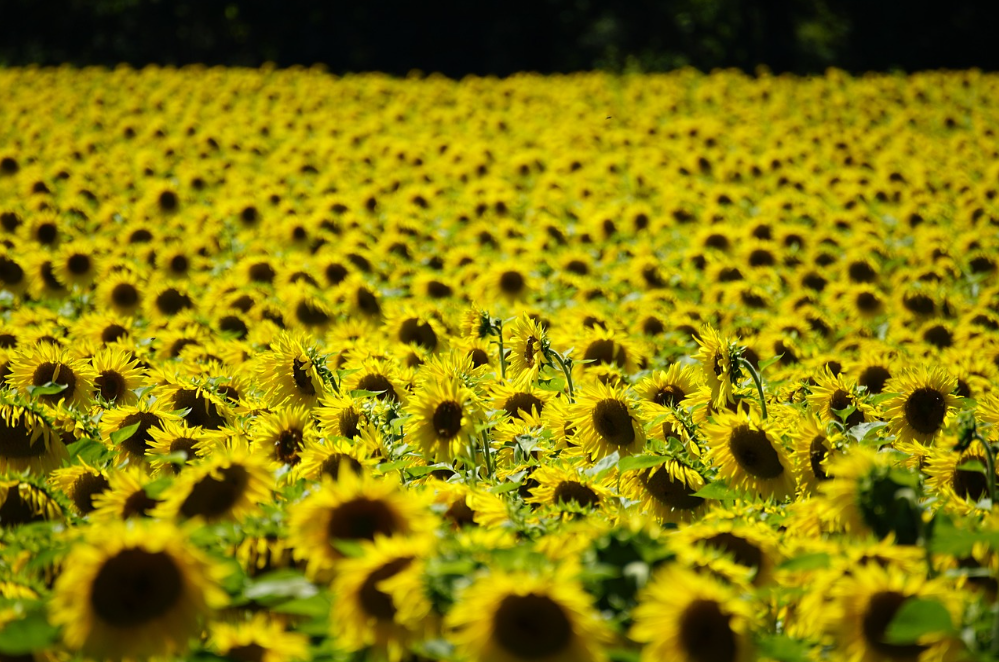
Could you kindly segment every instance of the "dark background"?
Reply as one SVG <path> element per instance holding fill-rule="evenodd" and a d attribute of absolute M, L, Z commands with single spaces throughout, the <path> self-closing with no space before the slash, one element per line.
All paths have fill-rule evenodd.
<path fill-rule="evenodd" d="M 468 74 L 506 75 L 518 71 L 557 72 L 598 69 L 666 70 L 686 65 L 706 70 L 733 66 L 750 72 L 762 64 L 777 72 L 811 73 L 833 65 L 853 72 L 977 67 L 987 70 L 999 69 L 999 2 L 992 0 L 969 1 L 889 0 L 508 0 L 501 2 L 469 0 L 358 0 L 354 2 L 231 0 L 0 0 L 0 65 L 49 64 L 211 64 L 256 66 L 269 61 L 281 66 L 323 64 L 336 73 L 377 70 L 401 75 L 415 69 L 458 77 Z"/>

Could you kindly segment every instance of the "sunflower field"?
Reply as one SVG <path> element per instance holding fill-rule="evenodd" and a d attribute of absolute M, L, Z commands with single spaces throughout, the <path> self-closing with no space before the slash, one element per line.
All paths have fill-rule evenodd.
<path fill-rule="evenodd" d="M 505 79 L 329 75 L 320 69 L 63 69 L 0 70 L 0 660 L 122 660 L 566 662 L 943 661 L 999 659 L 999 519 L 995 515 L 999 410 L 999 77 L 974 71 L 852 77 L 836 70 L 811 78 L 684 70 L 662 75 L 520 75 Z"/>

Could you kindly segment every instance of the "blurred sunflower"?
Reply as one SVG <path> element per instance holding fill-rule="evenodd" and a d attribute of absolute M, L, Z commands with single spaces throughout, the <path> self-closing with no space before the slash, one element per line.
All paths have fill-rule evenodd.
<path fill-rule="evenodd" d="M 889 420 L 890 429 L 896 436 L 898 443 L 916 442 L 928 445 L 944 427 L 951 411 L 956 408 L 958 401 L 953 392 L 956 386 L 955 380 L 948 376 L 940 367 L 928 368 L 923 367 L 906 370 L 897 377 L 893 377 L 886 387 L 889 392 L 897 392 L 898 395 L 885 403 L 886 416 Z"/>
<path fill-rule="evenodd" d="M 755 411 L 749 414 L 724 411 L 717 414 L 713 421 L 702 427 L 709 444 L 708 461 L 719 469 L 719 475 L 734 487 L 764 498 L 782 500 L 789 496 L 793 496 L 796 484 L 790 461 L 783 446 L 771 424 L 761 420 Z"/>
<path fill-rule="evenodd" d="M 459 595 L 458 602 L 445 618 L 451 639 L 466 657 L 483 662 L 513 662 L 542 659 L 546 662 L 592 662 L 605 659 L 603 645 L 611 640 L 611 633 L 594 608 L 590 597 L 574 577 L 570 564 L 545 572 L 505 572 L 497 570 L 477 579 Z"/>
<path fill-rule="evenodd" d="M 678 460 L 670 459 L 660 466 L 628 473 L 622 480 L 621 487 L 622 495 L 641 503 L 642 512 L 652 513 L 661 522 L 675 523 L 697 521 L 711 507 L 711 501 L 693 494 L 706 484 L 704 477 L 694 469 Z"/>
<path fill-rule="evenodd" d="M 217 622 L 210 625 L 209 649 L 225 658 L 235 660 L 253 660 L 257 662 L 291 662 L 308 659 L 309 655 L 307 635 L 289 630 L 279 619 L 258 613 L 235 623 Z"/>
<path fill-rule="evenodd" d="M 190 638 L 199 634 L 201 620 L 226 599 L 217 585 L 218 573 L 201 551 L 188 543 L 180 531 L 166 523 L 137 524 L 130 522 L 92 526 L 84 540 L 75 544 L 57 581 L 49 607 L 50 618 L 55 625 L 62 626 L 63 641 L 68 648 L 98 658 L 129 658 L 183 654 Z"/>

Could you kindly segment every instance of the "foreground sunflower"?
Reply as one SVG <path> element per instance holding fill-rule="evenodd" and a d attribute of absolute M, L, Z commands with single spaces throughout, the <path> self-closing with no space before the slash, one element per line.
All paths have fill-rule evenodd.
<path fill-rule="evenodd" d="M 94 657 L 114 659 L 172 655 L 185 651 L 190 638 L 198 634 L 202 617 L 225 600 L 217 585 L 217 573 L 200 551 L 186 542 L 182 533 L 170 524 L 129 522 L 93 526 L 85 539 L 74 546 L 64 565 L 49 606 L 52 624 L 63 627 L 63 640 L 68 648 Z"/>
<path fill-rule="evenodd" d="M 413 442 L 421 447 L 426 457 L 438 460 L 450 461 L 465 451 L 475 430 L 475 425 L 481 415 L 481 408 L 474 393 L 457 378 L 447 381 L 422 384 L 407 407 L 414 414 L 408 433 Z"/>
<path fill-rule="evenodd" d="M 308 495 L 300 502 L 289 507 L 289 542 L 294 548 L 296 558 L 306 562 L 308 575 L 330 577 L 333 566 L 344 557 L 337 545 L 338 541 L 372 541 L 378 536 L 406 536 L 424 533 L 434 526 L 434 521 L 427 509 L 423 499 L 414 492 L 403 492 L 397 483 L 390 479 L 377 480 L 363 473 L 356 473 L 341 464 L 336 481 L 325 480 L 318 490 Z"/>
<path fill-rule="evenodd" d="M 838 616 L 829 624 L 843 660 L 849 662 L 945 661 L 958 659 L 963 647 L 956 637 L 939 632 L 922 636 L 914 643 L 892 643 L 886 637 L 886 632 L 894 617 L 907 601 L 918 599 L 932 599 L 945 606 L 953 622 L 958 620 L 961 607 L 959 595 L 942 580 L 927 580 L 918 575 L 873 563 L 853 567 L 849 575 L 834 583 L 830 590 L 837 606 L 827 612 Z"/>
<path fill-rule="evenodd" d="M 36 347 L 14 355 L 10 364 L 10 373 L 7 378 L 9 384 L 27 395 L 36 389 L 40 389 L 34 397 L 46 404 L 53 405 L 63 401 L 69 406 L 86 407 L 90 402 L 95 376 L 93 369 L 83 361 L 73 357 L 65 350 L 50 343 L 40 343 Z M 53 387 L 58 387 L 62 390 L 47 391 Z"/>
<path fill-rule="evenodd" d="M 610 632 L 592 605 L 592 599 L 572 576 L 570 567 L 564 566 L 546 575 L 522 572 L 494 572 L 477 580 L 460 594 L 459 601 L 446 617 L 446 626 L 451 632 L 450 638 L 468 659 L 478 662 L 589 662 L 606 659 L 602 646 L 610 640 Z"/>
<path fill-rule="evenodd" d="M 251 514 L 258 512 L 260 505 L 270 500 L 274 479 L 264 460 L 239 447 L 230 449 L 219 449 L 209 458 L 198 464 L 188 465 L 164 496 L 162 501 L 151 514 L 155 517 L 166 519 L 180 518 L 185 519 L 199 518 L 207 522 L 230 520 L 238 521 Z"/>
<path fill-rule="evenodd" d="M 397 662 L 402 659 L 410 645 L 420 641 L 432 633 L 431 604 L 421 584 L 424 568 L 423 558 L 431 551 L 428 538 L 414 539 L 377 537 L 374 541 L 363 543 L 363 553 L 359 556 L 345 559 L 333 584 L 333 592 L 337 597 L 336 608 L 337 618 L 332 619 L 332 632 L 339 646 L 351 651 L 368 649 L 375 658 Z"/>
<path fill-rule="evenodd" d="M 886 388 L 890 392 L 896 392 L 900 394 L 886 403 L 886 414 L 890 421 L 890 430 L 896 434 L 898 443 L 918 442 L 924 444 L 929 444 L 937 433 L 944 428 L 949 414 L 958 405 L 958 398 L 952 394 L 957 382 L 939 367 L 927 368 L 923 367 L 906 371 L 890 380 Z"/>
<path fill-rule="evenodd" d="M 754 659 L 749 635 L 752 622 L 752 607 L 732 590 L 711 578 L 680 567 L 670 567 L 657 574 L 641 594 L 639 605 L 633 610 L 634 624 L 629 634 L 633 640 L 645 644 L 641 658 L 642 662 L 657 662 L 661 660 L 676 660 L 680 662 L 747 662 Z"/>
<path fill-rule="evenodd" d="M 581 446 L 591 459 L 598 460 L 616 451 L 622 456 L 638 453 L 645 448 L 646 437 L 638 401 L 628 390 L 612 387 L 598 381 L 583 389 L 577 401 L 571 408 L 571 419 L 576 431 L 573 441 Z"/>
<path fill-rule="evenodd" d="M 770 425 L 760 420 L 756 412 L 736 414 L 726 411 L 718 413 L 712 422 L 703 426 L 710 445 L 708 460 L 719 469 L 719 475 L 732 486 L 762 497 L 780 500 L 793 495 L 795 490 L 795 479 L 791 463 L 783 446 Z"/>

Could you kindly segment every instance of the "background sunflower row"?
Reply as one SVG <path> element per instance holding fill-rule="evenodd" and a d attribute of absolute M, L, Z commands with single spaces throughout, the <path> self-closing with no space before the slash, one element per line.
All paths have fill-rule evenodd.
<path fill-rule="evenodd" d="M 61 659 L 199 655 L 243 659 L 686 659 L 954 659 L 990 655 L 995 604 L 995 425 L 999 423 L 996 162 L 995 77 L 974 72 L 897 76 L 751 79 L 734 73 L 403 81 L 373 75 L 336 79 L 313 70 L 0 70 L 0 204 L 1 526 L 2 653 Z"/>

